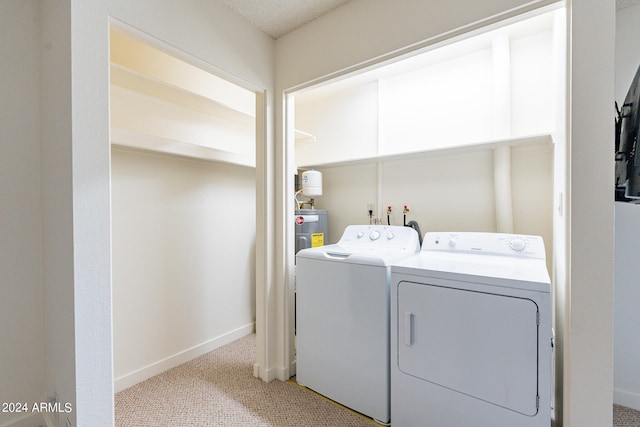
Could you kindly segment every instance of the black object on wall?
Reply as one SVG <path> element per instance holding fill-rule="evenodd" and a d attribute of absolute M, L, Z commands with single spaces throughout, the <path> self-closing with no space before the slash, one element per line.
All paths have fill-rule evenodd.
<path fill-rule="evenodd" d="M 638 136 L 640 120 L 640 67 L 639 67 L 629 88 L 621 109 L 616 102 L 615 139 L 615 201 L 632 201 L 640 198 L 640 156 L 638 152 Z"/>

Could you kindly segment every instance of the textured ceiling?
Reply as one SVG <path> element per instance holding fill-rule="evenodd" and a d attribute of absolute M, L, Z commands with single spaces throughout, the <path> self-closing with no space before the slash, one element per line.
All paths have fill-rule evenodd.
<path fill-rule="evenodd" d="M 246 19 L 263 32 L 275 39 L 311 21 L 352 0 L 218 0 Z M 616 9 L 639 5 L 640 0 L 616 0 Z"/>
<path fill-rule="evenodd" d="M 352 0 L 219 0 L 242 16 L 263 32 L 275 39 L 307 23 Z"/>

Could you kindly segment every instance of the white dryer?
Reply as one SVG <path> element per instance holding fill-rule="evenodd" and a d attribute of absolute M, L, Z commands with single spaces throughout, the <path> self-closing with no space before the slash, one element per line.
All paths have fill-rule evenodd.
<path fill-rule="evenodd" d="M 297 382 L 329 398 L 382 423 L 388 423 L 390 416 L 390 374 L 389 370 L 390 338 L 390 264 L 418 253 L 420 249 L 418 234 L 413 228 L 398 226 L 368 225 L 347 226 L 338 244 L 300 250 L 296 256 L 296 376 Z"/>
<path fill-rule="evenodd" d="M 444 233 L 426 233 L 420 254 L 391 266 L 391 316 L 392 320 L 391 391 L 391 418 L 394 426 L 481 427 L 517 426 L 522 427 L 549 427 L 551 422 L 551 397 L 552 337 L 550 299 L 550 281 L 546 266 L 544 244 L 541 237 L 492 233 Z"/>

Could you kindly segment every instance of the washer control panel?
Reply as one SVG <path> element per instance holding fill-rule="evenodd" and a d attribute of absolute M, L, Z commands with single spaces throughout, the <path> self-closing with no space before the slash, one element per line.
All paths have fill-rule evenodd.
<path fill-rule="evenodd" d="M 520 257 L 545 259 L 546 257 L 543 239 L 539 236 L 499 233 L 471 232 L 430 232 L 425 234 L 422 246 L 422 251 L 434 251 L 461 252 L 494 255 L 516 256 Z"/>
<path fill-rule="evenodd" d="M 419 237 L 416 231 L 410 227 L 377 225 L 350 225 L 345 230 L 338 244 L 349 245 L 368 246 L 372 247 L 403 248 L 413 250 L 416 246 L 419 247 Z"/>

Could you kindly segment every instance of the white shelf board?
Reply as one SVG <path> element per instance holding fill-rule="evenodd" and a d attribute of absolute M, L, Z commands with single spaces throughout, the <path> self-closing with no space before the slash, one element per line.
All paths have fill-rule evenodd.
<path fill-rule="evenodd" d="M 182 141 L 173 140 L 152 135 L 148 135 L 117 128 L 111 128 L 111 144 L 119 146 L 191 158 L 255 168 L 256 164 L 255 157 L 239 154 Z"/>
<path fill-rule="evenodd" d="M 309 163 L 296 164 L 298 168 L 341 166 L 369 163 L 383 161 L 400 161 L 424 157 L 429 157 L 459 153 L 493 149 L 502 146 L 509 146 L 514 147 L 528 145 L 537 145 L 550 147 L 553 143 L 552 137 L 548 134 L 542 134 L 538 135 L 534 135 L 481 142 L 453 145 L 431 149 L 384 155 L 365 157 L 357 159 L 341 160 L 333 162 Z"/>
<path fill-rule="evenodd" d="M 316 136 L 310 133 L 295 129 L 295 140 L 296 142 L 300 142 L 311 143 L 316 142 Z"/>
<path fill-rule="evenodd" d="M 152 99 L 159 102 L 181 107 L 227 120 L 246 127 L 255 127 L 255 114 L 252 115 L 229 106 L 221 102 L 167 83 L 115 64 L 111 64 L 111 88 L 112 94 L 133 98 L 138 98 L 144 101 Z"/>

